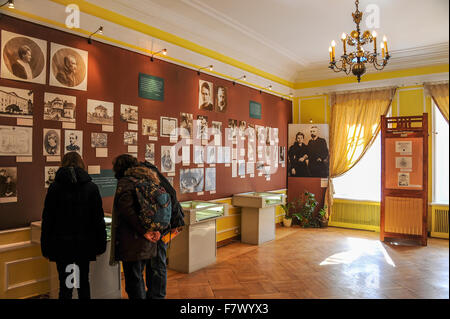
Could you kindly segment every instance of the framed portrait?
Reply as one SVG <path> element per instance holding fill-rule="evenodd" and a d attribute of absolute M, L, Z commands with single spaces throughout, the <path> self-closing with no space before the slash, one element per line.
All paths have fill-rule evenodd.
<path fill-rule="evenodd" d="M 49 84 L 52 86 L 68 88 L 85 91 L 87 90 L 88 68 L 88 52 L 54 43 L 51 43 L 50 75 Z"/>
<path fill-rule="evenodd" d="M 218 112 L 225 113 L 227 110 L 227 88 L 222 86 L 218 86 L 216 87 L 215 100 L 215 111 Z"/>
<path fill-rule="evenodd" d="M 13 88 L 5 87 L 0 87 L 0 116 L 10 117 L 31 118 L 33 117 L 33 97 L 34 95 L 32 90 L 25 90 Z"/>
<path fill-rule="evenodd" d="M 45 188 L 49 188 L 49 187 L 55 180 L 56 172 L 58 171 L 59 167 L 60 166 L 45 166 L 44 171 L 45 180 L 44 185 Z"/>
<path fill-rule="evenodd" d="M 180 169 L 180 190 L 182 194 L 191 193 L 202 192 L 204 187 L 204 168 L 193 168 L 189 169 Z"/>
<path fill-rule="evenodd" d="M 193 136 L 193 114 L 187 113 L 180 113 L 180 134 L 181 138 L 192 138 Z"/>
<path fill-rule="evenodd" d="M 106 148 L 108 145 L 107 140 L 108 142 L 108 137 L 107 133 L 100 133 L 94 132 L 92 133 L 91 134 L 91 147 L 96 148 Z"/>
<path fill-rule="evenodd" d="M 17 167 L 0 167 L 0 203 L 6 203 L 17 202 Z"/>
<path fill-rule="evenodd" d="M 214 135 L 221 135 L 222 133 L 222 122 L 216 121 L 212 121 L 211 128 L 212 126 L 212 132 L 210 132 Z"/>
<path fill-rule="evenodd" d="M 229 133 L 228 136 L 229 139 L 233 139 L 236 138 L 238 130 L 238 124 L 237 120 L 231 119 L 229 119 L 228 122 Z"/>
<path fill-rule="evenodd" d="M 124 132 L 124 144 L 127 145 L 137 145 L 138 141 L 138 132 Z"/>
<path fill-rule="evenodd" d="M 110 102 L 101 101 L 88 99 L 87 102 L 87 123 L 107 125 L 114 125 L 114 103 Z"/>
<path fill-rule="evenodd" d="M 161 137 L 166 137 L 175 138 L 177 137 L 177 133 L 178 121 L 176 118 L 164 117 L 160 117 L 161 124 L 160 122 L 161 131 L 160 133 Z"/>
<path fill-rule="evenodd" d="M 47 41 L 42 40 L 2 30 L 1 33 L 1 45 L 2 49 L 1 60 L 1 68 L 0 73 L 2 78 L 15 80 L 42 84 L 46 84 L 46 72 L 47 50 Z"/>
<path fill-rule="evenodd" d="M 43 132 L 43 155 L 46 156 L 57 156 L 61 155 L 60 148 L 61 150 L 61 131 L 58 129 L 44 129 Z"/>
<path fill-rule="evenodd" d="M 76 120 L 76 97 L 59 94 L 49 93 L 46 92 L 44 95 L 44 120 L 52 120 L 57 121 L 70 122 L 74 123 Z"/>
<path fill-rule="evenodd" d="M 33 138 L 32 127 L 6 126 L 0 125 L 0 156 L 32 156 L 32 142 Z"/>
<path fill-rule="evenodd" d="M 208 118 L 207 116 L 199 115 L 197 117 L 197 131 L 196 138 L 199 139 L 209 140 L 208 129 Z"/>
<path fill-rule="evenodd" d="M 246 121 L 241 121 L 243 120 L 239 121 L 239 134 L 241 137 L 245 137 L 245 131 L 247 126 Z"/>
<path fill-rule="evenodd" d="M 213 111 L 213 84 L 214 83 L 201 80 L 199 80 L 199 108 L 200 110 L 204 110 Z"/>
<path fill-rule="evenodd" d="M 149 119 L 142 119 L 142 135 L 144 135 L 157 138 L 158 136 L 158 129 L 157 120 Z"/>
<path fill-rule="evenodd" d="M 120 109 L 120 117 L 121 121 L 131 123 L 138 123 L 138 107 L 136 106 L 121 104 Z"/>
<path fill-rule="evenodd" d="M 83 131 L 77 130 L 65 130 L 65 139 L 64 154 L 71 152 L 77 152 L 82 158 L 83 144 Z"/>
<path fill-rule="evenodd" d="M 161 172 L 165 173 L 174 172 L 175 172 L 175 147 L 171 146 L 161 146 Z"/>

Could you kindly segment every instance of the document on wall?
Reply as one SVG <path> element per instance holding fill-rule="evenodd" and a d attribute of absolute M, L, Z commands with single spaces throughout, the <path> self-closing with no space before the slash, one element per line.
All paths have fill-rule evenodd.
<path fill-rule="evenodd" d="M 103 158 L 108 157 L 108 148 L 96 148 L 96 157 L 98 157 Z"/>
<path fill-rule="evenodd" d="M 232 178 L 238 177 L 237 176 L 237 161 L 233 160 L 232 163 Z"/>
<path fill-rule="evenodd" d="M 190 164 L 190 146 L 182 146 L 182 165 L 185 166 L 189 166 Z"/>

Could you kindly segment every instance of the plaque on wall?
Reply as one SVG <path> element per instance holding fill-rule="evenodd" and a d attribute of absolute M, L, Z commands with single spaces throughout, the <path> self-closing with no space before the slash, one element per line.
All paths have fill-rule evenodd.
<path fill-rule="evenodd" d="M 6 126 L 0 125 L 0 156 L 32 156 L 32 128 L 28 127 Z"/>
<path fill-rule="evenodd" d="M 250 101 L 249 110 L 250 118 L 261 119 L 262 113 L 262 108 L 260 103 L 252 101 Z"/>
<path fill-rule="evenodd" d="M 139 91 L 139 97 L 152 100 L 163 101 L 164 99 L 164 79 L 157 77 L 141 73 L 139 73 L 139 85 L 138 83 Z"/>

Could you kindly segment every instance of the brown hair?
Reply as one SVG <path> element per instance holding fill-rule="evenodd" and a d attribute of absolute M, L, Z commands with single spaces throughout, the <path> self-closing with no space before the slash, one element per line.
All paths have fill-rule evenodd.
<path fill-rule="evenodd" d="M 76 152 L 70 152 L 66 154 L 65 154 L 62 160 L 62 167 L 75 167 L 82 168 L 83 170 L 85 169 L 85 165 L 80 155 Z"/>
<path fill-rule="evenodd" d="M 113 162 L 113 171 L 114 169 L 116 179 L 119 179 L 123 177 L 126 170 L 130 168 L 139 166 L 137 159 L 132 156 L 128 154 L 122 154 L 115 158 Z"/>

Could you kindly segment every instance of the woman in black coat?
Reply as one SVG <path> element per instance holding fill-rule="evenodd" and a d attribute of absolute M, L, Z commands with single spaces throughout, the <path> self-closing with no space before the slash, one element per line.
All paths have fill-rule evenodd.
<path fill-rule="evenodd" d="M 97 256 L 105 252 L 106 248 L 106 230 L 102 205 L 102 200 L 97 186 L 92 182 L 91 178 L 84 169 L 84 164 L 79 154 L 75 152 L 70 152 L 63 157 L 62 166 L 56 173 L 55 181 L 49 187 L 45 201 L 42 219 L 41 248 L 43 256 L 56 263 L 59 276 L 60 286 L 59 299 L 72 299 L 72 288 L 78 288 L 78 295 L 80 299 L 90 299 L 89 272 L 89 261 L 95 261 Z"/>

